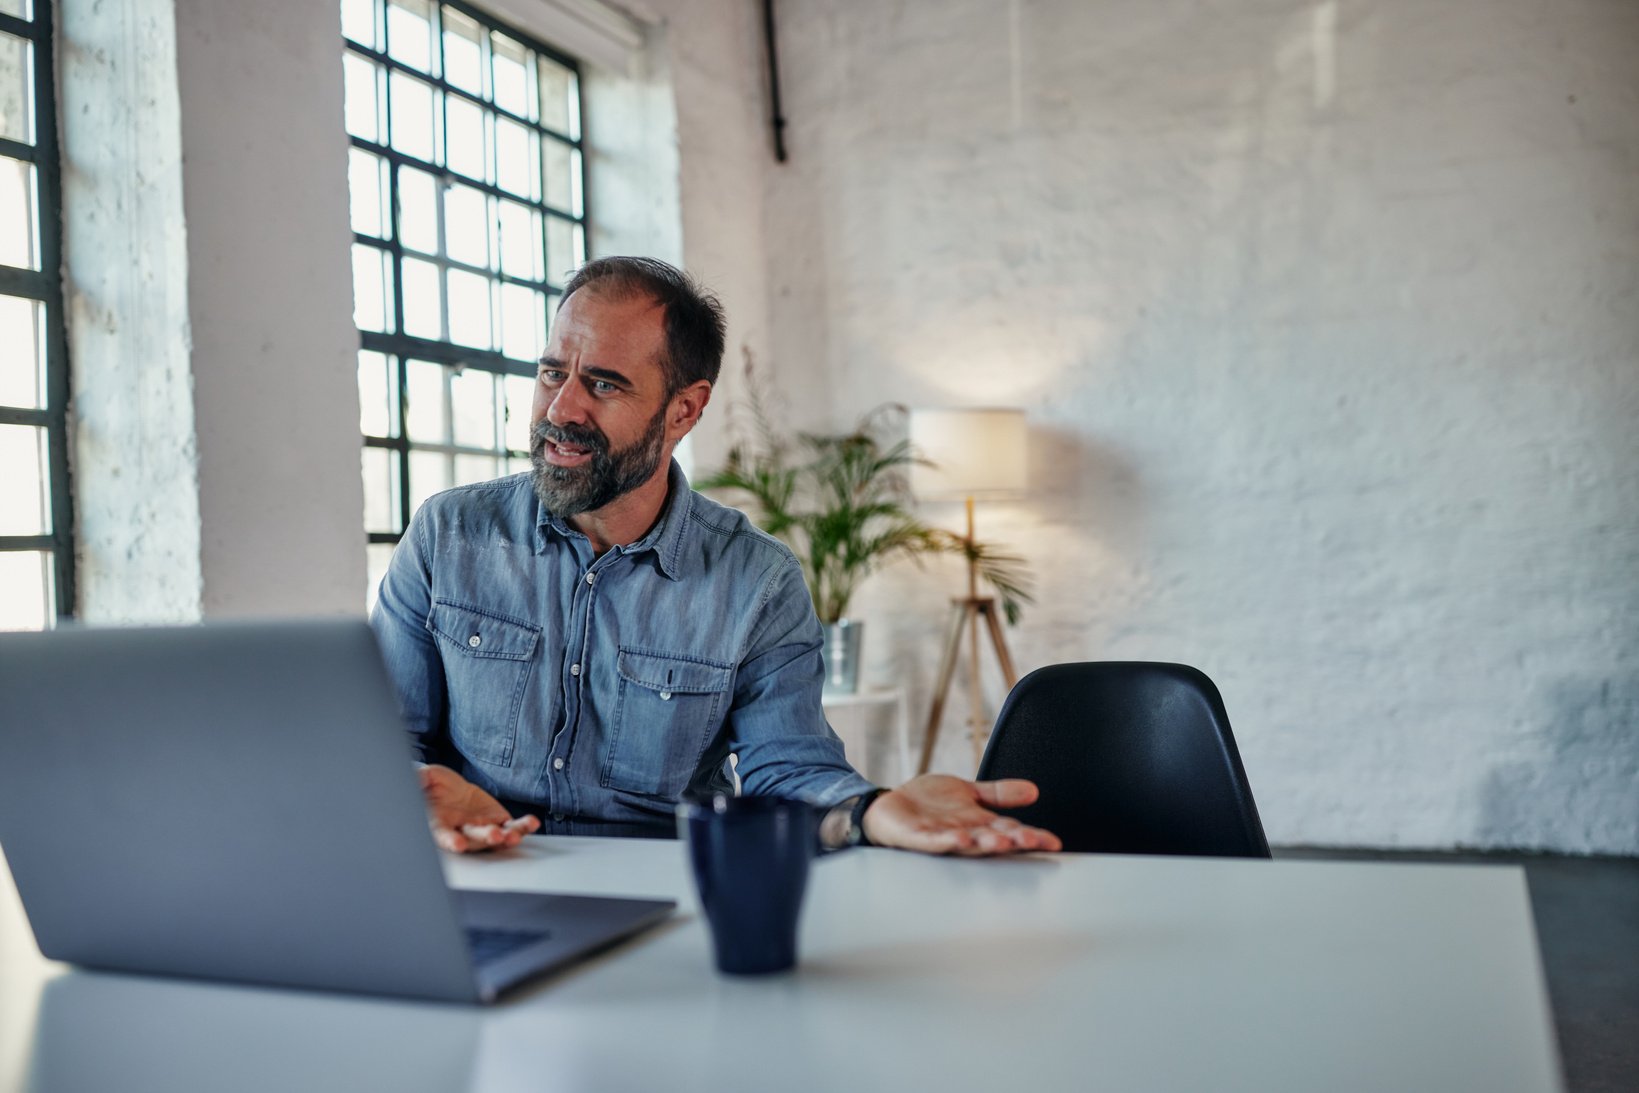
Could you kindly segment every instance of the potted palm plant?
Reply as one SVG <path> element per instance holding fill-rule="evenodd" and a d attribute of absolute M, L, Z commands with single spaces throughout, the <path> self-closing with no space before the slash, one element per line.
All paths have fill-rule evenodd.
<path fill-rule="evenodd" d="M 992 587 L 1009 623 L 1017 621 L 1024 603 L 1032 602 L 1023 559 L 966 537 L 926 525 L 911 512 L 907 469 L 919 459 L 904 434 L 905 407 L 887 403 L 866 413 L 848 433 L 836 434 L 797 433 L 794 442 L 776 428 L 748 351 L 746 365 L 750 429 L 744 428 L 735 408 L 730 413 L 731 448 L 723 466 L 696 483 L 700 490 L 726 493 L 730 501 L 741 502 L 758 525 L 787 544 L 799 559 L 816 612 L 825 628 L 826 692 L 851 694 L 857 687 L 862 625 L 846 614 L 856 590 L 873 572 L 896 559 L 938 553 L 957 553 L 974 563 L 980 580 Z"/>

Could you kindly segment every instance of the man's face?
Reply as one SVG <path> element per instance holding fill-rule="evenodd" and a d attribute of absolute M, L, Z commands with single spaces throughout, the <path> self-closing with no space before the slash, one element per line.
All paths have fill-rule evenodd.
<path fill-rule="evenodd" d="M 531 420 L 531 453 L 535 491 L 545 507 L 562 518 L 596 511 L 659 475 L 674 439 L 668 433 L 669 384 L 660 360 L 664 349 L 663 309 L 645 296 L 611 300 L 584 289 L 569 298 L 554 321 L 550 342 L 539 367 Z"/>

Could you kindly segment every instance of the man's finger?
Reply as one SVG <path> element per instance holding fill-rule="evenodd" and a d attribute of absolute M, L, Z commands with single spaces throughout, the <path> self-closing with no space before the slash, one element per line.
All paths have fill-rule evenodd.
<path fill-rule="evenodd" d="M 970 832 L 978 848 L 985 853 L 1000 853 L 1014 849 L 1013 840 L 1003 833 L 988 827 L 983 827 Z"/>
<path fill-rule="evenodd" d="M 1024 779 L 1013 778 L 987 782 L 974 782 L 973 784 L 980 802 L 991 807 L 1012 808 L 1020 807 L 1034 803 L 1039 796 L 1039 791 L 1034 783 Z"/>

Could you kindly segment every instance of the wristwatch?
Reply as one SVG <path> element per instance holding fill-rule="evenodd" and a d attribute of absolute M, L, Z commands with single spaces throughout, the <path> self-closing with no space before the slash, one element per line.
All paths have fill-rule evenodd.
<path fill-rule="evenodd" d="M 875 788 L 865 793 L 841 802 L 828 811 L 821 826 L 821 842 L 824 849 L 834 850 L 857 846 L 873 846 L 863 829 L 863 818 L 870 805 L 887 790 L 880 788 Z M 840 832 L 836 831 L 838 819 L 845 819 L 845 825 Z"/>

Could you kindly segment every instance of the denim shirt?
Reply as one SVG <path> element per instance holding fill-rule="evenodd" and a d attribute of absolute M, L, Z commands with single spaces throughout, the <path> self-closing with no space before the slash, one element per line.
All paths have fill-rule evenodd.
<path fill-rule="evenodd" d="M 441 492 L 418 509 L 391 560 L 371 620 L 422 760 L 447 764 L 512 808 L 540 815 L 547 831 L 565 834 L 674 834 L 673 806 L 682 794 L 727 789 L 726 758 L 733 751 L 744 793 L 796 797 L 826 808 L 873 787 L 850 767 L 821 709 L 821 629 L 794 555 L 738 512 L 694 493 L 675 461 L 669 470 L 669 498 L 659 522 L 639 541 L 595 555 L 589 539 L 543 509 L 527 473 Z"/>

